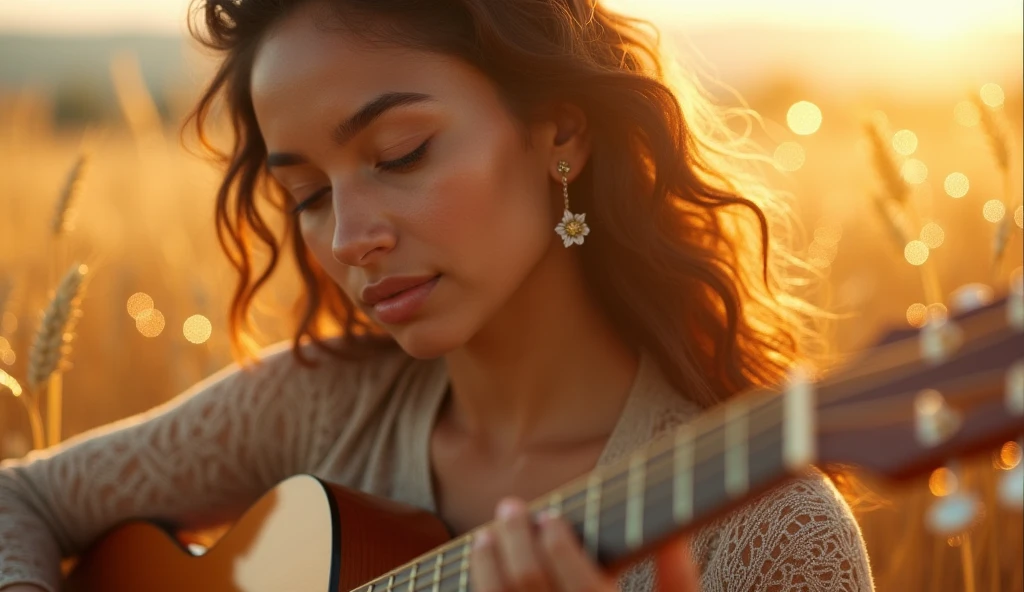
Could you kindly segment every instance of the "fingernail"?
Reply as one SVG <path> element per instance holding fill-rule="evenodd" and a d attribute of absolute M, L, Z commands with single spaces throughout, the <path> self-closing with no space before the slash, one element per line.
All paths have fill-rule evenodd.
<path fill-rule="evenodd" d="M 473 547 L 479 549 L 488 546 L 492 541 L 492 535 L 489 530 L 484 529 L 473 535 Z"/>
<path fill-rule="evenodd" d="M 500 502 L 497 509 L 497 515 L 500 520 L 507 520 L 522 512 L 523 507 L 522 503 L 514 499 L 505 499 Z"/>

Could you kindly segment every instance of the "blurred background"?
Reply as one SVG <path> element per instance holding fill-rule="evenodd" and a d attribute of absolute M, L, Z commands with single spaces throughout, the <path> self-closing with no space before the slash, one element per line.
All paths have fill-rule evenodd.
<path fill-rule="evenodd" d="M 1021 155 L 1024 30 L 1021 0 L 926 1 L 922 0 L 616 0 L 612 6 L 656 22 L 683 61 L 706 72 L 708 90 L 724 105 L 749 105 L 762 119 L 751 133 L 772 160 L 771 184 L 790 193 L 807 236 L 796 246 L 825 280 L 819 303 L 846 316 L 830 328 L 829 340 L 836 351 L 854 353 L 888 329 L 922 325 L 927 314 L 943 314 L 961 285 L 1000 295 L 1022 263 Z M 184 26 L 188 0 L 42 0 L 11 2 L 0 3 L 0 371 L 0 458 L 22 456 L 33 444 L 27 407 L 10 393 L 29 380 L 29 352 L 44 310 L 66 269 L 79 262 L 89 265 L 88 283 L 67 364 L 55 387 L 62 393 L 63 438 L 159 404 L 230 362 L 225 317 L 233 276 L 216 245 L 212 213 L 218 170 L 196 153 L 195 141 L 179 136 L 182 121 L 216 61 L 190 44 Z M 1020 447 L 1009 443 L 991 454 L 968 460 L 956 474 L 943 471 L 897 486 L 862 475 L 885 503 L 857 505 L 879 590 L 1023 590 L 1024 527 L 1020 510 L 1000 506 L 995 497 L 999 476 L 1020 463 Z M 924 527 L 927 507 L 948 494 L 967 491 L 982 497 L 985 512 L 964 535 L 937 536 Z M 288 272 L 275 279 L 256 317 L 268 343 L 288 336 L 279 311 L 289 307 L 297 280 Z"/>

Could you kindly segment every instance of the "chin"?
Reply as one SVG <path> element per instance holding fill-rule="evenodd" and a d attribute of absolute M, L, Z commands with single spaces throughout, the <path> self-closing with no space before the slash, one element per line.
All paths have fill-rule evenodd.
<path fill-rule="evenodd" d="M 468 340 L 466 334 L 458 329 L 458 324 L 450 321 L 440 323 L 438 319 L 420 319 L 406 325 L 389 330 L 396 343 L 410 356 L 419 359 L 431 359 L 440 357 L 464 345 Z"/>

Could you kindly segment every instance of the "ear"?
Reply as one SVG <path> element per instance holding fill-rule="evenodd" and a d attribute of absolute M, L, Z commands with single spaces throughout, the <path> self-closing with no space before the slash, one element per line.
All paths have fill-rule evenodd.
<path fill-rule="evenodd" d="M 560 103 L 551 106 L 543 125 L 540 139 L 549 162 L 548 168 L 553 178 L 560 183 L 562 175 L 558 170 L 558 163 L 563 160 L 569 163 L 570 171 L 566 176 L 571 183 L 584 167 L 589 158 L 591 149 L 591 140 L 586 116 L 582 109 L 571 103 Z"/>

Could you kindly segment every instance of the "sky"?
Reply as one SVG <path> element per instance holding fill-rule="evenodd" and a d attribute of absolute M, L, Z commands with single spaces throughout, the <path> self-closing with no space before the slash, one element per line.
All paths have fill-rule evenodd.
<path fill-rule="evenodd" d="M 653 19 L 661 25 L 700 28 L 724 24 L 785 24 L 807 27 L 854 27 L 892 30 L 914 36 L 937 37 L 960 32 L 1024 32 L 1024 0 L 605 0 L 608 4 L 626 12 Z M 53 34 L 182 33 L 188 0 L 1 0 L 0 5 L 0 32 L 48 33 Z"/>

